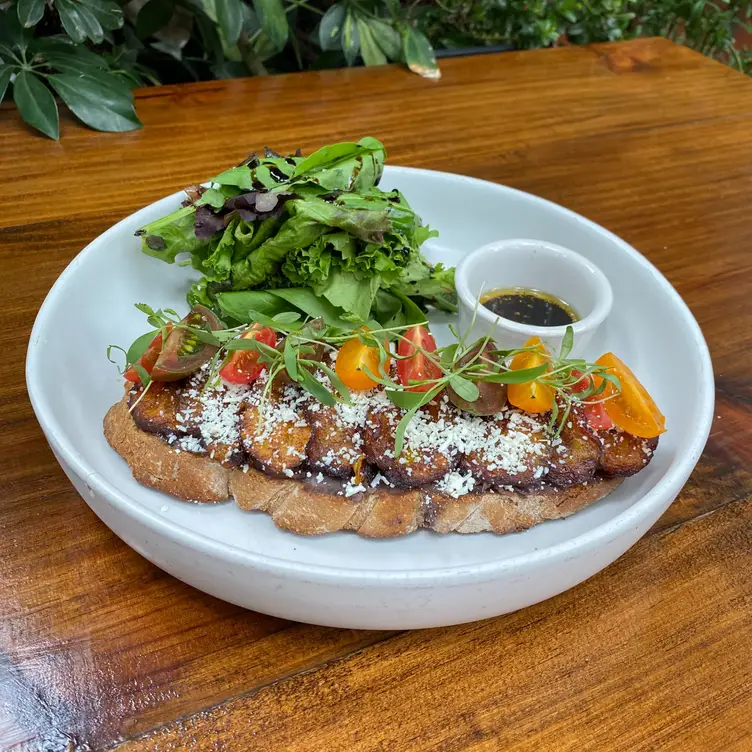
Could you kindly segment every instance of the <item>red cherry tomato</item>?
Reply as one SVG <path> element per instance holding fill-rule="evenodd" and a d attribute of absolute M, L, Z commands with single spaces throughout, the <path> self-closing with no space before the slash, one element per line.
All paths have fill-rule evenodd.
<path fill-rule="evenodd" d="M 220 377 L 228 382 L 238 384 L 247 384 L 256 380 L 266 368 L 266 364 L 258 362 L 260 354 L 258 350 L 235 350 L 219 372 Z M 277 343 L 277 338 L 275 333 L 272 329 L 267 327 L 263 328 L 256 324 L 247 329 L 241 336 L 242 339 L 254 339 L 270 347 L 275 347 Z"/>
<path fill-rule="evenodd" d="M 583 412 L 589 426 L 595 430 L 610 430 L 614 424 L 607 411 L 605 402 L 595 402 L 591 403 L 587 401 L 583 403 Z"/>
<path fill-rule="evenodd" d="M 408 386 L 411 381 L 428 381 L 440 379 L 442 372 L 438 365 L 426 356 L 419 348 L 426 352 L 435 352 L 437 348 L 435 340 L 426 327 L 418 324 L 405 331 L 404 338 L 399 341 L 396 353 L 401 357 L 397 362 L 397 371 L 400 383 L 406 387 L 407 391 L 420 392 L 430 391 L 432 384 L 425 384 Z"/>
<path fill-rule="evenodd" d="M 137 363 L 140 366 L 150 375 L 161 352 L 163 339 L 161 330 L 154 337 Z M 131 382 L 136 383 L 140 382 L 140 376 L 132 364 L 126 370 L 123 375 L 125 379 Z M 172 329 L 172 324 L 166 325 L 166 331 L 168 335 Z"/>
<path fill-rule="evenodd" d="M 581 371 L 573 369 L 571 374 L 575 377 L 580 377 L 579 380 L 569 387 L 569 390 L 574 393 L 579 393 L 584 391 L 591 385 L 592 377 L 583 375 Z"/>
<path fill-rule="evenodd" d="M 601 396 L 592 397 L 594 403 L 586 400 L 582 403 L 583 413 L 586 420 L 590 428 L 594 430 L 608 430 L 613 428 L 613 422 L 607 412 L 605 402 L 600 402 Z M 585 391 L 593 385 L 593 377 L 589 375 L 585 376 L 579 371 L 573 369 L 572 374 L 575 377 L 580 376 L 580 379 L 568 388 L 573 393 L 581 393 Z"/>

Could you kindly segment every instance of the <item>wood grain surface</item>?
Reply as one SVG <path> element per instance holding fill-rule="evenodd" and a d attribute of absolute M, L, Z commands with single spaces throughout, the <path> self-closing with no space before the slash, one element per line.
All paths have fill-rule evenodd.
<path fill-rule="evenodd" d="M 752 446 L 752 80 L 662 39 L 626 43 L 446 60 L 441 82 L 428 82 L 395 67 L 332 71 L 141 90 L 136 105 L 146 128 L 127 134 L 98 134 L 63 116 L 59 143 L 28 130 L 10 105 L 0 106 L 0 348 L 0 562 L 0 749 L 38 750 L 263 750 L 752 750 Z M 155 568 L 114 537 L 80 499 L 57 465 L 36 422 L 24 391 L 23 360 L 34 315 L 58 274 L 85 244 L 133 210 L 218 171 L 264 145 L 308 151 L 322 144 L 367 134 L 383 139 L 392 163 L 460 172 L 520 188 L 559 202 L 616 232 L 648 256 L 674 284 L 698 318 L 708 340 L 717 373 L 717 416 L 706 451 L 681 496 L 643 540 L 607 570 L 573 590 L 516 614 L 456 628 L 398 634 L 339 630 L 301 625 L 239 609 L 199 593 Z"/>

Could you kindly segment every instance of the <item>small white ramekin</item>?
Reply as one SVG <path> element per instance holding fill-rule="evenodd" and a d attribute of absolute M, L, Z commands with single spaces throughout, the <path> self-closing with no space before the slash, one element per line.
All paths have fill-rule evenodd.
<path fill-rule="evenodd" d="M 610 312 L 613 301 L 612 289 L 605 275 L 592 263 L 572 250 L 547 242 L 530 239 L 513 239 L 488 243 L 465 256 L 456 269 L 455 279 L 458 296 L 460 333 L 470 331 L 469 342 L 492 333 L 494 339 L 502 349 L 522 347 L 528 339 L 536 335 L 556 351 L 560 348 L 567 326 L 548 327 L 528 325 L 500 317 L 478 302 L 481 295 L 500 288 L 530 288 L 554 295 L 572 306 L 580 318 L 571 325 L 574 331 L 574 353 L 580 353 Z"/>

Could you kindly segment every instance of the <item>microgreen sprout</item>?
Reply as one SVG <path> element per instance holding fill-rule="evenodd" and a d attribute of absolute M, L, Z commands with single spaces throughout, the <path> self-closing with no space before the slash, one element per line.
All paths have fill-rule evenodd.
<path fill-rule="evenodd" d="M 279 345 L 272 347 L 253 338 L 242 338 L 246 325 L 212 331 L 183 324 L 177 313 L 170 309 L 155 310 L 144 304 L 137 304 L 154 330 L 141 337 L 126 351 L 116 346 L 108 347 L 108 359 L 115 349 L 125 353 L 127 366 L 134 365 L 147 389 L 150 381 L 137 362 L 159 330 L 165 343 L 170 328 L 187 330 L 199 340 L 217 348 L 209 364 L 205 388 L 219 383 L 219 371 L 235 350 L 258 351 L 258 361 L 266 366 L 268 373 L 261 400 L 268 399 L 273 384 L 279 379 L 295 383 L 321 403 L 330 406 L 339 402 L 350 403 L 350 391 L 326 361 L 325 352 L 335 352 L 347 340 L 355 336 L 366 346 L 378 349 L 378 374 L 365 369 L 367 375 L 384 389 L 389 400 L 404 412 L 395 432 L 395 455 L 403 448 L 405 430 L 417 411 L 449 387 L 464 401 L 472 403 L 479 399 L 479 384 L 509 385 L 537 381 L 554 392 L 549 429 L 559 435 L 574 405 L 584 402 L 602 402 L 611 397 L 602 396 L 609 382 L 620 391 L 620 383 L 605 367 L 579 358 L 570 358 L 574 337 L 572 328 L 568 326 L 558 354 L 547 353 L 545 363 L 532 368 L 512 369 L 509 365 L 516 354 L 540 350 L 533 347 L 498 349 L 493 339 L 493 330 L 484 337 L 468 343 L 467 333 L 461 334 L 449 325 L 457 341 L 434 351 L 428 351 L 406 338 L 406 334 L 413 325 L 382 327 L 375 322 L 354 332 L 325 325 L 321 319 L 303 318 L 299 313 L 285 312 L 272 317 L 257 311 L 247 312 L 252 325 L 270 328 L 279 336 Z M 416 351 L 435 365 L 440 375 L 434 378 L 400 383 L 386 365 L 390 361 L 413 356 Z M 413 352 L 410 356 L 399 356 L 391 344 L 409 341 Z M 575 392 L 572 388 L 584 378 L 587 386 Z"/>

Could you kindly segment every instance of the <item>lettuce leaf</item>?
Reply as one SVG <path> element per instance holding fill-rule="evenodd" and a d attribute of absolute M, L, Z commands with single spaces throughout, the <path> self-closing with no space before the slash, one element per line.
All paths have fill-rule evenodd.
<path fill-rule="evenodd" d="M 343 322 L 411 320 L 419 309 L 404 296 L 420 304 L 451 308 L 454 292 L 453 270 L 430 266 L 420 252 L 421 244 L 438 233 L 423 225 L 402 194 L 377 188 L 383 169 L 386 150 L 377 139 L 365 138 L 356 143 L 345 142 L 320 149 L 306 158 L 297 155 L 284 158 L 266 149 L 263 158 L 253 154 L 241 164 L 216 176 L 208 189 L 193 186 L 186 190 L 188 197 L 181 209 L 140 229 L 143 252 L 172 264 L 180 253 L 189 253 L 191 265 L 205 275 L 188 293 L 189 303 L 200 302 L 230 316 L 229 305 L 236 315 L 253 302 L 236 297 L 241 293 L 278 296 L 257 298 L 258 305 L 281 299 L 281 291 L 307 303 L 302 310 L 327 307 L 327 315 Z"/>

